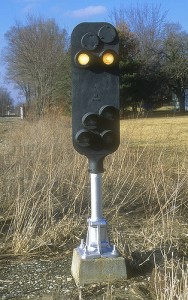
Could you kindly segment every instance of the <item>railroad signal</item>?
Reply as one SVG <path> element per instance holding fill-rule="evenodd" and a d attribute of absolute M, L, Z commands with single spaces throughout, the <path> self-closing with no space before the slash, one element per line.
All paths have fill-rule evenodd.
<path fill-rule="evenodd" d="M 107 223 L 102 211 L 102 181 L 103 163 L 104 157 L 118 149 L 120 138 L 119 97 L 119 78 L 118 55 L 119 42 L 116 29 L 110 24 L 102 22 L 100 23 L 80 23 L 73 31 L 71 37 L 71 54 L 72 76 L 72 128 L 73 144 L 76 150 L 87 157 L 89 162 L 89 169 L 91 181 L 91 216 L 88 220 L 88 229 L 86 241 L 82 240 L 79 246 L 73 251 L 72 270 L 72 274 L 77 284 L 81 286 L 88 283 L 103 282 L 110 268 L 112 271 L 112 278 L 119 280 L 127 277 L 124 259 L 118 257 L 119 254 L 115 246 L 110 244 L 107 232 Z M 92 258 L 87 264 L 85 260 Z M 92 260 L 95 258 L 101 258 L 101 260 Z M 86 268 L 90 271 L 85 272 Z"/>
<path fill-rule="evenodd" d="M 71 36 L 71 53 L 72 75 L 72 119 L 73 141 L 74 148 L 80 153 L 88 157 L 90 163 L 90 172 L 97 173 L 103 171 L 102 162 L 105 156 L 113 152 L 118 148 L 120 139 L 119 118 L 119 72 L 118 59 L 119 43 L 117 31 L 110 23 L 99 22 L 101 23 L 82 23 L 75 27 Z"/>

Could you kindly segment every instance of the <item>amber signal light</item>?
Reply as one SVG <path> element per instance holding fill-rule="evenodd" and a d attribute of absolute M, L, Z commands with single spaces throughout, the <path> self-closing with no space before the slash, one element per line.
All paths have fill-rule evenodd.
<path fill-rule="evenodd" d="M 84 66 L 85 66 L 89 65 L 90 61 L 90 56 L 86 53 L 79 53 L 76 57 L 76 61 L 79 65 Z"/>
<path fill-rule="evenodd" d="M 86 67 L 90 66 L 91 64 L 96 66 L 100 64 L 97 63 L 97 60 L 101 62 L 105 65 L 107 66 L 111 66 L 115 64 L 117 60 L 117 54 L 114 52 L 108 51 L 106 51 L 102 53 L 98 59 L 97 56 L 91 55 L 88 53 L 84 52 L 80 52 L 76 54 L 75 59 L 75 63 L 81 67 L 85 68 Z"/>
<path fill-rule="evenodd" d="M 113 64 L 115 59 L 114 55 L 111 53 L 106 52 L 106 53 L 103 54 L 102 59 L 104 64 L 109 65 Z"/>

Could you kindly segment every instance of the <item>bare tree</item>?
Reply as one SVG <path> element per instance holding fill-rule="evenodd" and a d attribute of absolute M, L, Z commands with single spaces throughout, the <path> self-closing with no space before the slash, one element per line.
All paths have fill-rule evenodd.
<path fill-rule="evenodd" d="M 159 98 L 163 89 L 164 82 L 160 67 L 158 52 L 161 48 L 163 43 L 166 14 L 162 9 L 161 5 L 146 4 L 134 7 L 132 6 L 127 8 L 123 7 L 115 9 L 111 12 L 111 19 L 120 32 L 120 66 L 121 70 L 120 77 L 121 85 L 122 103 L 127 103 L 133 107 L 134 111 L 136 111 L 137 104 L 144 103 L 148 105 L 148 101 L 151 102 L 158 101 Z M 152 104 L 148 106 L 152 107 Z"/>
<path fill-rule="evenodd" d="M 169 91 L 173 91 L 178 97 L 180 104 L 180 110 L 185 111 L 185 96 L 184 92 L 185 88 L 188 84 L 188 33 L 182 30 L 181 25 L 167 23 L 167 12 L 163 10 L 161 5 L 153 4 L 145 4 L 140 6 L 126 8 L 114 9 L 111 14 L 111 17 L 117 27 L 126 28 L 130 31 L 129 35 L 124 40 L 124 55 L 120 56 L 122 60 L 120 65 L 124 64 L 125 68 L 121 77 L 124 84 L 124 95 L 128 94 L 129 90 L 132 98 L 140 99 L 141 101 L 148 102 L 149 106 L 151 101 L 157 101 L 169 95 Z M 138 42 L 137 50 L 136 52 L 132 52 L 134 64 L 131 65 L 137 68 L 134 68 L 127 68 L 127 60 L 129 57 L 127 51 L 129 48 L 131 33 Z M 120 33 L 120 40 L 122 40 L 122 36 Z M 122 42 L 120 41 L 120 46 Z"/>
<path fill-rule="evenodd" d="M 184 91 L 188 84 L 188 33 L 182 30 L 182 27 L 178 24 L 166 24 L 166 36 L 163 43 L 163 47 L 159 54 L 160 54 L 161 58 L 163 71 L 168 79 L 168 84 L 171 89 L 177 96 L 179 100 L 180 105 L 180 109 L 182 112 L 185 111 L 185 96 Z"/>
<path fill-rule="evenodd" d="M 118 9 L 115 8 L 111 13 L 111 18 L 115 24 L 126 24 L 130 31 L 135 34 L 139 43 L 139 55 L 147 61 L 153 59 L 154 52 L 151 51 L 151 49 L 159 49 L 164 36 L 164 31 L 165 25 L 167 21 L 167 12 L 163 10 L 161 4 L 150 4 L 146 3 L 142 5 L 133 6 L 127 7 L 129 8 L 122 7 Z"/>
<path fill-rule="evenodd" d="M 60 30 L 54 20 L 46 20 L 29 16 L 25 25 L 21 25 L 17 22 L 5 35 L 8 43 L 5 53 L 5 60 L 7 64 L 8 77 L 19 86 L 26 98 L 28 105 L 31 101 L 35 102 L 36 110 L 39 116 L 43 115 L 45 108 L 53 103 L 53 94 L 56 87 L 57 74 L 60 72 L 66 59 L 67 41 L 67 34 L 65 30 Z M 64 68 L 65 73 L 66 75 L 66 68 Z"/>

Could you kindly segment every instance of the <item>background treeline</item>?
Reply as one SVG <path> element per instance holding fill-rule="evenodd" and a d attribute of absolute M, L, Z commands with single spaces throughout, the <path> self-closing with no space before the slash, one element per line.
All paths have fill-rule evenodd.
<path fill-rule="evenodd" d="M 0 116 L 3 116 L 8 115 L 10 111 L 13 111 L 13 100 L 10 94 L 7 90 L 6 88 L 0 87 Z"/>
<path fill-rule="evenodd" d="M 185 112 L 185 89 L 188 84 L 188 33 L 178 24 L 172 24 L 167 19 L 167 14 L 160 5 L 143 4 L 145 5 L 119 9 L 115 8 L 110 14 L 109 21 L 115 25 L 119 33 L 120 39 L 120 82 L 121 102 L 122 110 L 128 106 L 132 106 L 133 112 L 139 106 L 147 110 L 160 106 L 171 101 L 173 92 L 177 97 L 180 104 L 180 110 Z M 7 78 L 15 84 L 25 98 L 28 111 L 32 111 L 37 116 L 42 116 L 50 109 L 56 107 L 66 112 L 71 111 L 71 81 L 70 58 L 70 39 L 66 30 L 59 27 L 54 20 L 39 17 L 29 16 L 24 24 L 17 22 L 6 34 L 7 46 L 4 50 L 4 58 L 7 68 Z"/>

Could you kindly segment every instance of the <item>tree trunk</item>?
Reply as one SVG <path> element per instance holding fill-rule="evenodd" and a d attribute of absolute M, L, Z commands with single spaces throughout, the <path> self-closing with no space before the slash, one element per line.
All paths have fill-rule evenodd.
<path fill-rule="evenodd" d="M 180 108 L 180 112 L 184 113 L 185 111 L 185 97 L 184 92 L 181 91 L 181 92 L 177 94 L 177 95 L 179 102 Z"/>

